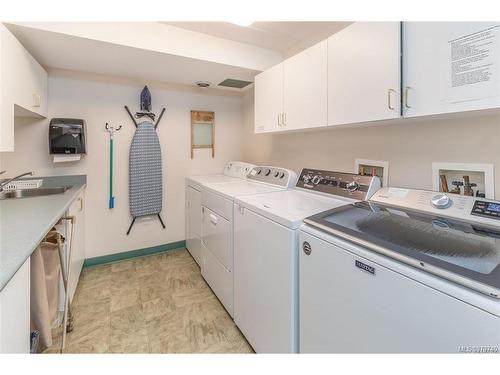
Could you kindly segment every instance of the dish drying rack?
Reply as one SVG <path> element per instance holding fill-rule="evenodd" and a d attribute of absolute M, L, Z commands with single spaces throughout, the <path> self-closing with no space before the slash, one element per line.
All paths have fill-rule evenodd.
<path fill-rule="evenodd" d="M 41 187 L 43 181 L 42 179 L 30 180 L 32 179 L 28 180 L 16 180 L 10 183 L 3 188 L 4 191 L 18 190 L 27 189 L 36 189 L 40 187 Z"/>

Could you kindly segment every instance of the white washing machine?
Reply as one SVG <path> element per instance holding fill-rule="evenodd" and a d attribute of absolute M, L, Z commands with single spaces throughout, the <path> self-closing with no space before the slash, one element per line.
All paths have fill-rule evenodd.
<path fill-rule="evenodd" d="M 247 175 L 254 166 L 252 164 L 236 161 L 230 161 L 226 165 L 222 174 L 217 174 L 193 176 L 187 176 L 185 182 L 185 223 L 186 247 L 197 263 L 201 266 L 201 194 L 204 184 L 211 183 L 220 183 L 238 181 L 242 179 L 246 179 Z"/>
<path fill-rule="evenodd" d="M 499 353 L 500 346 L 500 202 L 479 198 L 417 190 L 393 188 L 383 188 L 368 201 L 330 210 L 305 219 L 306 224 L 301 227 L 300 242 L 303 249 L 300 253 L 300 351 L 305 353 L 374 352 L 422 352 L 426 353 L 459 352 Z"/>
<path fill-rule="evenodd" d="M 250 172 L 246 180 L 224 183 L 205 184 L 201 194 L 202 202 L 201 244 L 202 252 L 202 260 L 201 269 L 202 275 L 231 316 L 233 316 L 233 204 L 235 197 L 285 190 L 293 186 L 298 178 L 294 172 L 283 168 L 267 167 L 254 167 Z"/>
<path fill-rule="evenodd" d="M 234 208 L 234 321 L 257 353 L 290 353 L 297 352 L 299 343 L 298 296 L 298 232 L 303 218 L 335 207 L 347 205 L 355 201 L 364 199 L 380 188 L 380 180 L 376 177 L 369 177 L 343 173 L 309 169 L 303 169 L 295 189 L 258 195 L 236 197 Z"/>

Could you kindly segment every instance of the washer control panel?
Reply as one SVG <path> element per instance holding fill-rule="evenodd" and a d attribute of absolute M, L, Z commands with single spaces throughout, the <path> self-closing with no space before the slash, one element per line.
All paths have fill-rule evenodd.
<path fill-rule="evenodd" d="M 300 175 L 296 187 L 311 190 L 332 195 L 336 195 L 361 200 L 367 199 L 377 191 L 380 187 L 380 180 L 378 177 L 362 176 L 354 174 L 331 171 L 304 168 Z"/>
<path fill-rule="evenodd" d="M 398 208 L 409 209 L 427 213 L 439 217 L 447 217 L 499 227 L 500 223 L 500 201 L 483 198 L 427 190 L 423 190 L 404 188 L 384 187 L 370 198 L 370 202 L 381 203 Z"/>
<path fill-rule="evenodd" d="M 471 214 L 474 215 L 487 217 L 489 218 L 500 219 L 500 202 L 493 202 L 481 200 L 475 200 L 473 208 Z"/>
<path fill-rule="evenodd" d="M 293 171 L 283 168 L 267 166 L 258 166 L 251 169 L 250 173 L 248 174 L 247 178 L 255 181 L 267 183 L 283 187 L 289 188 L 294 186 L 297 180 L 297 175 Z"/>
<path fill-rule="evenodd" d="M 241 178 L 246 178 L 249 173 L 254 166 L 255 168 L 255 165 L 243 162 L 235 161 L 232 161 L 228 162 L 224 170 L 224 175 Z"/>

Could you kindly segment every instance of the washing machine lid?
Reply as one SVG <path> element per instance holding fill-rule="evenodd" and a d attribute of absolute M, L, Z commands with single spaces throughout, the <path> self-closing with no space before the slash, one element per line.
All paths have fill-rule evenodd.
<path fill-rule="evenodd" d="M 237 161 L 229 161 L 226 165 L 222 173 L 216 174 L 186 176 L 186 184 L 190 186 L 201 188 L 204 184 L 211 183 L 221 183 L 237 181 L 242 179 L 246 179 L 251 170 L 255 167 L 255 165 L 243 162 Z"/>
<path fill-rule="evenodd" d="M 496 298 L 500 298 L 500 229 L 486 226 L 472 222 L 445 217 L 420 211 L 373 202 L 358 202 L 329 210 L 303 220 L 308 224 L 366 248 L 390 257 Z"/>
<path fill-rule="evenodd" d="M 221 174 L 214 174 L 212 175 L 206 175 L 190 176 L 186 177 L 186 183 L 191 186 L 195 185 L 201 187 L 207 184 L 220 183 L 224 183 L 233 182 L 241 180 L 240 178 L 234 177 L 229 176 Z"/>
<path fill-rule="evenodd" d="M 348 199 L 327 197 L 319 194 L 315 194 L 297 189 L 282 191 L 256 195 L 236 197 L 235 203 L 257 213 L 291 229 L 296 229 L 300 227 L 304 218 L 333 208 L 352 203 L 352 200 Z"/>
<path fill-rule="evenodd" d="M 271 192 L 283 191 L 285 188 L 272 185 L 264 183 L 253 182 L 246 180 L 241 180 L 225 183 L 217 183 L 205 184 L 204 187 L 206 190 L 232 200 L 237 196 L 266 193 Z"/>

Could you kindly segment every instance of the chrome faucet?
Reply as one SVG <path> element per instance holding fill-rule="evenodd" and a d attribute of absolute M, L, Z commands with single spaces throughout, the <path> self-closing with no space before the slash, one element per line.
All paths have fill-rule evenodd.
<path fill-rule="evenodd" d="M 34 172 L 28 172 L 21 174 L 10 179 L 5 180 L 7 181 L 0 182 L 0 192 L 3 192 L 5 186 L 6 186 L 10 183 L 21 178 L 21 177 L 28 176 L 28 175 L 33 176 L 34 174 Z M 1 172 L 4 173 L 5 171 Z"/>

